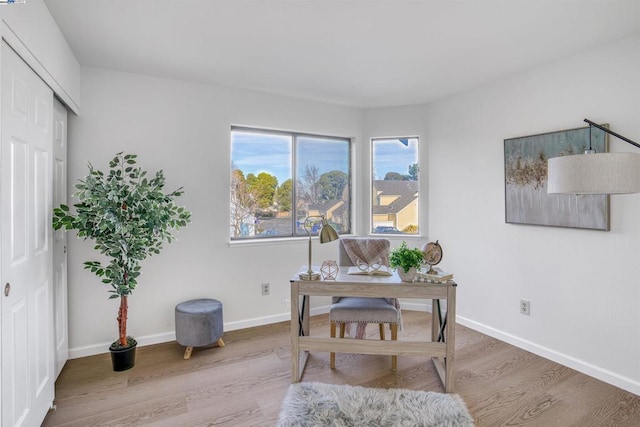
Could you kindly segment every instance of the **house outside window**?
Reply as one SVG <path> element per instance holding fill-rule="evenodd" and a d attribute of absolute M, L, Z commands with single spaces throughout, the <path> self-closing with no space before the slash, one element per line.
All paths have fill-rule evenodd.
<path fill-rule="evenodd" d="M 340 233 L 349 233 L 351 229 L 351 158 L 351 142 L 349 138 L 345 138 L 237 127 L 232 127 L 231 134 L 230 236 L 232 240 L 263 239 L 283 237 L 308 236 L 304 226 L 305 219 L 312 215 L 322 215 Z M 312 234 L 318 234 L 320 221 L 313 220 L 310 226 Z"/>
<path fill-rule="evenodd" d="M 417 235 L 419 231 L 419 174 L 418 137 L 399 137 L 397 138 L 372 138 L 371 142 L 372 162 L 372 179 L 371 234 L 377 234 Z"/>

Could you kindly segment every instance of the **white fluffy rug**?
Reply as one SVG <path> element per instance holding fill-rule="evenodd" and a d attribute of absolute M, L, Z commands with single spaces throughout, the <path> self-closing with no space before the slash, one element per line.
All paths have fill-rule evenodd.
<path fill-rule="evenodd" d="M 456 426 L 467 427 L 475 425 L 470 415 L 463 400 L 458 395 L 400 389 L 381 389 L 344 385 L 335 385 L 319 383 L 297 383 L 290 386 L 283 402 L 279 417 L 278 426 L 381 426 Z"/>

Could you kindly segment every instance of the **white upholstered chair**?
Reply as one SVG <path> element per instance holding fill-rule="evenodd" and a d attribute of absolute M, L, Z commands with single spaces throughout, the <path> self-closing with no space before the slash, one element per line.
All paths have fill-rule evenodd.
<path fill-rule="evenodd" d="M 334 297 L 329 313 L 331 338 L 335 338 L 338 326 L 340 338 L 344 338 L 346 325 L 352 323 L 360 325 L 359 329 L 363 332 L 365 324 L 374 323 L 379 325 L 380 340 L 385 340 L 384 324 L 390 324 L 391 340 L 397 340 L 398 326 L 400 322 L 400 312 L 396 305 L 396 299 L 355 297 Z M 340 239 L 339 248 L 339 266 L 351 266 L 355 265 L 345 248 L 350 238 Z M 386 253 L 384 258 L 388 260 L 389 244 L 388 239 L 358 238 L 379 241 L 384 246 Z M 335 370 L 335 352 L 330 352 L 330 367 Z M 393 355 L 392 360 L 392 371 L 397 371 L 397 356 Z M 371 263 L 378 260 L 365 260 L 364 263 Z"/>

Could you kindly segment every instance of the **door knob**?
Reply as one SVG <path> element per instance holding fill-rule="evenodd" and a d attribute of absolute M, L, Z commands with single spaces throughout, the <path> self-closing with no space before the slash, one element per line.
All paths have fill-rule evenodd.
<path fill-rule="evenodd" d="M 4 291 L 5 296 L 8 297 L 10 293 L 10 287 L 11 289 L 10 283 L 6 283 Z"/>

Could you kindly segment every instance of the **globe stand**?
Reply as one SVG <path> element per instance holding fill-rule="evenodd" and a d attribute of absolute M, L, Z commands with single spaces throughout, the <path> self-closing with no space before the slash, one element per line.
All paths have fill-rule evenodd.
<path fill-rule="evenodd" d="M 429 267 L 429 268 L 426 274 L 430 274 L 434 275 L 437 274 L 437 271 L 433 269 L 433 265 L 427 263 L 427 264 Z"/>
<path fill-rule="evenodd" d="M 431 242 L 427 243 L 422 247 L 422 251 L 424 255 L 424 259 L 425 263 L 430 267 L 426 274 L 436 275 L 439 273 L 432 267 L 439 263 L 442 259 L 443 253 L 441 245 L 438 243 L 437 239 L 436 242 Z"/>

